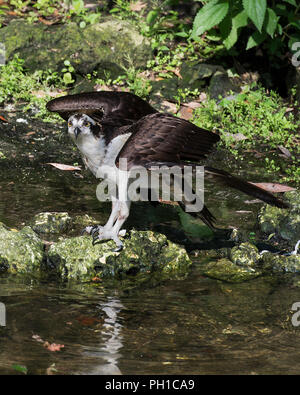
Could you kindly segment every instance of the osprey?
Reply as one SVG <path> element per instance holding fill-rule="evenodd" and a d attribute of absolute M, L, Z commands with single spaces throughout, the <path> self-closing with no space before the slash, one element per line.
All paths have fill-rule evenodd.
<path fill-rule="evenodd" d="M 165 165 L 172 166 L 196 165 L 206 157 L 220 138 L 217 134 L 198 127 L 190 122 L 168 114 L 160 113 L 144 100 L 133 94 L 125 92 L 116 92 L 100 91 L 70 95 L 53 99 L 47 103 L 47 110 L 56 112 L 68 122 L 68 133 L 81 152 L 85 165 L 98 177 L 108 168 L 117 173 L 121 171 L 120 164 L 122 159 L 127 161 L 127 172 L 140 165 L 150 172 L 152 167 Z M 114 240 L 117 246 L 116 251 L 120 251 L 123 245 L 119 237 L 125 233 L 120 229 L 129 215 L 131 200 L 122 200 L 116 196 L 112 196 L 112 212 L 105 226 L 88 226 L 84 230 L 93 236 L 93 243 L 99 240 Z M 270 193 L 250 183 L 221 170 L 210 167 L 204 167 L 204 173 L 228 186 L 232 187 L 272 205 L 282 208 L 288 208 L 287 204 Z M 216 229 L 213 223 L 215 219 L 204 204 L 202 211 L 196 214 L 200 219 L 212 229 Z M 184 210 L 188 202 L 181 200 L 180 205 Z"/>

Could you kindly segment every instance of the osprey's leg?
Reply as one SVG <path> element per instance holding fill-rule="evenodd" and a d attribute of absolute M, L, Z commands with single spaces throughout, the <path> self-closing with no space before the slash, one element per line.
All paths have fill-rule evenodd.
<path fill-rule="evenodd" d="M 107 227 L 108 223 L 98 231 L 100 232 L 95 233 L 93 237 L 93 245 L 99 240 L 107 240 L 111 239 L 115 241 L 117 248 L 113 251 L 121 251 L 123 247 L 123 244 L 119 238 L 119 235 L 124 235 L 124 231 L 120 231 L 123 224 L 129 216 L 130 206 L 131 201 L 116 201 L 112 211 L 113 211 L 110 218 L 108 222 L 111 220 L 110 224 L 114 221 L 114 225 Z"/>
<path fill-rule="evenodd" d="M 118 203 L 120 203 L 116 200 L 112 200 L 112 210 L 109 218 L 107 222 L 104 226 L 99 225 L 89 226 L 83 229 L 82 234 L 85 232 L 91 235 L 96 239 L 97 235 L 103 231 L 103 229 L 107 230 L 112 229 L 113 226 L 118 216 Z"/>

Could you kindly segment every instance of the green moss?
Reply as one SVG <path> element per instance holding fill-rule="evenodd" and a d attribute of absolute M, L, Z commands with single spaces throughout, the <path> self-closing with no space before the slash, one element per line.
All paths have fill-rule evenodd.
<path fill-rule="evenodd" d="M 235 283 L 247 281 L 257 277 L 262 273 L 259 271 L 255 271 L 252 269 L 246 267 L 242 267 L 235 264 L 228 259 L 224 258 L 217 261 L 210 262 L 206 264 L 203 270 L 203 274 L 209 277 L 223 281 Z"/>
<path fill-rule="evenodd" d="M 253 267 L 257 264 L 260 259 L 261 258 L 257 248 L 253 245 L 252 244 L 247 242 L 248 243 L 243 243 L 237 246 L 232 248 L 230 252 L 230 257 L 231 261 L 237 265 L 239 265 L 245 267 Z"/>
<path fill-rule="evenodd" d="M 36 271 L 40 271 L 44 257 L 43 244 L 41 240 L 31 228 L 27 226 L 19 231 L 12 231 L 0 222 L 0 270 L 4 270 L 10 273 L 32 273 Z"/>
<path fill-rule="evenodd" d="M 291 208 L 287 210 L 280 209 L 269 205 L 265 205 L 260 211 L 258 217 L 258 223 L 262 232 L 266 233 L 268 235 L 275 234 L 282 239 L 287 241 L 292 248 L 300 238 L 300 191 L 292 191 L 285 193 L 285 199 L 291 204 Z"/>
<path fill-rule="evenodd" d="M 92 246 L 91 237 L 76 237 L 62 240 L 52 245 L 48 252 L 48 262 L 51 266 L 55 266 L 57 271 L 63 278 L 80 280 L 81 281 L 89 281 L 96 276 L 103 278 L 109 278 L 113 277 L 120 278 L 130 274 L 143 274 L 148 275 L 153 272 L 160 272 L 163 279 L 172 277 L 179 278 L 187 274 L 191 262 L 186 252 L 183 248 L 172 243 L 167 240 L 166 236 L 149 231 L 136 231 L 132 230 L 128 238 L 124 239 L 124 249 L 120 252 L 115 252 L 111 251 L 115 248 L 115 243 L 110 241 Z"/>

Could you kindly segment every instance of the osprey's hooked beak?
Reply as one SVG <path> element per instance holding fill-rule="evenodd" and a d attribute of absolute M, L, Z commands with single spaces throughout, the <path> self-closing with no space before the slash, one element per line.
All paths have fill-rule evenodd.
<path fill-rule="evenodd" d="M 76 127 L 74 130 L 74 134 L 76 139 L 77 139 L 79 134 L 80 134 L 81 131 L 80 128 Z"/>

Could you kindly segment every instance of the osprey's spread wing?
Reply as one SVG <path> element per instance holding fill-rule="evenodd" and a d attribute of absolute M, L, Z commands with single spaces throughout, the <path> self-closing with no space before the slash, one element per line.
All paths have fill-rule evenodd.
<path fill-rule="evenodd" d="M 126 143 L 121 150 L 116 160 L 117 167 L 121 158 L 126 158 L 128 169 L 135 165 L 147 167 L 160 163 L 178 164 L 186 160 L 196 162 L 204 158 L 211 150 L 214 144 L 218 142 L 220 138 L 218 135 L 204 129 L 200 128 L 185 120 L 173 116 L 160 113 L 156 113 L 144 117 L 132 125 L 126 132 L 132 133 Z"/>
<path fill-rule="evenodd" d="M 156 113 L 144 117 L 132 125 L 127 131 L 132 133 L 115 160 L 118 167 L 120 159 L 126 158 L 128 171 L 134 166 L 141 166 L 148 168 L 159 165 L 179 165 L 188 164 L 186 161 L 192 162 L 191 165 L 195 166 L 199 161 L 207 156 L 213 147 L 220 139 L 218 135 L 196 126 L 188 121 L 160 113 Z M 241 191 L 277 207 L 284 208 L 289 207 L 286 203 L 279 199 L 269 192 L 259 187 L 240 178 L 233 176 L 227 172 L 210 167 L 204 167 L 205 174 L 209 176 L 223 184 Z"/>
<path fill-rule="evenodd" d="M 135 95 L 127 92 L 120 92 L 101 91 L 97 92 L 92 92 L 70 95 L 56 98 L 48 102 L 46 107 L 49 111 L 56 112 L 63 118 L 66 120 L 72 115 L 76 113 L 83 113 L 88 115 L 96 121 L 109 120 L 118 120 L 119 124 L 122 120 L 122 125 L 130 124 L 146 115 L 157 112 L 152 106 L 142 99 Z"/>

